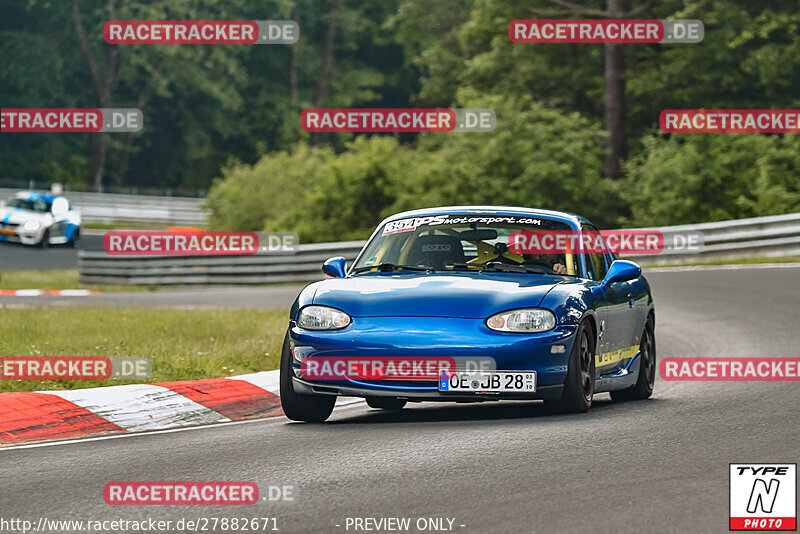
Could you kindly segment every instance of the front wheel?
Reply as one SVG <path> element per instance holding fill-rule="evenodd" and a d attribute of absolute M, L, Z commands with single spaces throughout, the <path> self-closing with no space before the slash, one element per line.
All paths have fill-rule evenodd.
<path fill-rule="evenodd" d="M 407 401 L 386 397 L 367 397 L 366 402 L 371 408 L 380 409 L 391 411 L 397 411 L 402 409 L 406 405 Z"/>
<path fill-rule="evenodd" d="M 46 229 L 43 233 L 40 241 L 37 245 L 41 248 L 44 249 L 48 248 L 50 243 L 49 244 L 50 234 L 49 229 Z"/>
<path fill-rule="evenodd" d="M 76 229 L 71 240 L 67 243 L 67 247 L 72 248 L 76 248 L 78 244 L 80 237 L 80 229 Z"/>
<path fill-rule="evenodd" d="M 610 393 L 612 399 L 616 401 L 641 400 L 649 398 L 651 396 L 654 386 L 656 371 L 656 352 L 654 330 L 652 315 L 647 319 L 642 336 L 640 346 L 640 361 L 639 372 L 636 384 L 632 387 L 624 390 L 614 391 Z"/>
<path fill-rule="evenodd" d="M 332 396 L 300 394 L 295 392 L 292 380 L 292 355 L 289 340 L 288 330 L 282 347 L 280 370 L 280 395 L 282 408 L 287 418 L 297 421 L 310 422 L 323 422 L 329 417 L 333 410 L 336 398 Z"/>
<path fill-rule="evenodd" d="M 593 332 L 587 323 L 583 321 L 578 328 L 568 362 L 568 370 L 561 399 L 546 401 L 546 406 L 556 412 L 561 413 L 580 413 L 588 411 L 593 399 L 595 380 L 595 346 Z"/>

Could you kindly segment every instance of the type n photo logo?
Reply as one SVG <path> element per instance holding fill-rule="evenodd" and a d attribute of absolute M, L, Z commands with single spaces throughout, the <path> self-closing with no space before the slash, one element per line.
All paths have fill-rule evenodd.
<path fill-rule="evenodd" d="M 797 527 L 797 502 L 796 498 L 797 488 L 797 464 L 730 464 L 730 519 L 729 530 L 778 531 L 795 531 Z"/>

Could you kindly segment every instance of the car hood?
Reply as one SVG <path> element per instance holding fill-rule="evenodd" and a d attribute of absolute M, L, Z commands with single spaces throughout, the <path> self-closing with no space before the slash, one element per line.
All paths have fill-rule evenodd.
<path fill-rule="evenodd" d="M 15 208 L 2 207 L 0 210 L 0 223 L 8 223 L 21 224 L 28 221 L 36 220 L 42 223 L 46 223 L 49 222 L 49 215 L 45 213 L 41 213 Z"/>
<path fill-rule="evenodd" d="M 312 304 L 331 306 L 342 310 L 354 317 L 403 316 L 453 317 L 460 318 L 485 318 L 504 310 L 521 307 L 537 306 L 548 292 L 557 284 L 572 279 L 560 276 L 496 272 L 486 273 L 450 273 L 446 274 L 415 272 L 373 273 L 344 278 L 326 280 L 318 283 Z"/>

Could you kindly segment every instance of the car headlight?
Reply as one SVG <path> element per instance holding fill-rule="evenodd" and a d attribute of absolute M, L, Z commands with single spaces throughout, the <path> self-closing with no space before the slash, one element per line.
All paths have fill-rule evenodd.
<path fill-rule="evenodd" d="M 544 332 L 553 329 L 556 325 L 556 319 L 553 313 L 548 310 L 539 308 L 528 308 L 508 311 L 496 314 L 487 319 L 486 324 L 490 329 L 503 332 L 518 332 L 527 333 Z"/>
<path fill-rule="evenodd" d="M 297 320 L 297 324 L 302 328 L 312 330 L 331 330 L 344 328 L 351 323 L 351 319 L 348 314 L 337 309 L 325 306 L 318 306 L 312 305 L 302 309 Z"/>
<path fill-rule="evenodd" d="M 28 220 L 30 221 L 26 221 L 23 225 L 23 228 L 25 231 L 34 232 L 38 230 L 42 224 L 38 221 L 34 220 Z"/>

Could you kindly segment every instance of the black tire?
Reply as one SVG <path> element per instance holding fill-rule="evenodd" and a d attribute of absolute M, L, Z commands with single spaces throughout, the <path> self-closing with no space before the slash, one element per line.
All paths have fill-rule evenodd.
<path fill-rule="evenodd" d="M 43 234 L 38 246 L 39 247 L 43 249 L 47 249 L 49 246 L 49 239 L 50 235 L 49 230 L 48 228 Z"/>
<path fill-rule="evenodd" d="M 299 394 L 295 392 L 291 378 L 293 373 L 291 368 L 292 358 L 289 342 L 289 335 L 287 330 L 282 349 L 280 368 L 280 395 L 282 408 L 287 418 L 297 421 L 322 423 L 329 417 L 334 407 L 336 396 Z"/>
<path fill-rule="evenodd" d="M 366 403 L 372 408 L 393 411 L 397 411 L 402 409 L 406 405 L 407 401 L 388 397 L 366 397 Z"/>
<path fill-rule="evenodd" d="M 546 406 L 552 411 L 558 413 L 582 413 L 588 411 L 591 405 L 595 386 L 595 342 L 592 330 L 586 321 L 579 325 L 576 332 L 572 350 L 569 357 L 567 374 L 562 395 L 559 399 L 546 401 Z"/>
<path fill-rule="evenodd" d="M 647 320 L 642 334 L 640 346 L 640 359 L 641 357 L 639 372 L 636 384 L 632 387 L 624 390 L 614 391 L 610 393 L 612 400 L 617 401 L 642 400 L 648 398 L 652 395 L 655 379 L 657 365 L 656 364 L 656 351 L 653 320 L 651 315 Z"/>
<path fill-rule="evenodd" d="M 80 237 L 80 230 L 76 229 L 75 233 L 72 238 L 67 244 L 67 247 L 72 248 L 73 248 L 77 247 Z"/>

